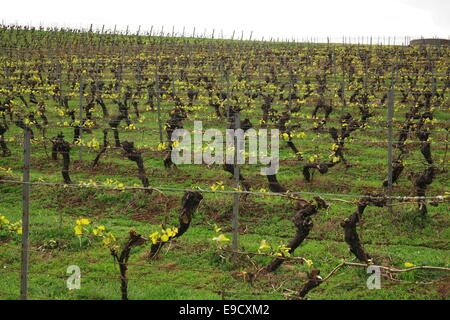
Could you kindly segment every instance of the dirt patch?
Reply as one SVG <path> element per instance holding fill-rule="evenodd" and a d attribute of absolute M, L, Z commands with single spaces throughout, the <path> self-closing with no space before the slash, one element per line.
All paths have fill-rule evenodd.
<path fill-rule="evenodd" d="M 320 236 L 324 236 L 329 234 L 333 234 L 337 230 L 341 231 L 340 224 L 342 220 L 341 218 L 330 218 L 325 221 L 320 223 L 315 223 L 314 230 L 315 233 L 320 237 Z"/>
<path fill-rule="evenodd" d="M 151 197 L 150 201 L 144 206 L 130 203 L 129 207 L 127 211 L 130 212 L 131 210 L 131 218 L 136 221 L 146 221 L 152 223 L 160 223 L 163 216 L 169 214 L 172 210 L 176 208 L 181 207 L 180 201 L 181 201 L 179 196 L 156 194 L 155 196 Z"/>

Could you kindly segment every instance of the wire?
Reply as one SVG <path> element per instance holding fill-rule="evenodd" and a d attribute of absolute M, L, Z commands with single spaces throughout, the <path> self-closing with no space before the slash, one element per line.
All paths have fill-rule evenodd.
<path fill-rule="evenodd" d="M 307 195 L 328 197 L 333 196 L 351 198 L 369 198 L 375 200 L 397 200 L 403 202 L 409 200 L 431 200 L 444 201 L 449 197 L 448 195 L 426 196 L 371 196 L 365 195 L 343 194 L 312 192 L 290 191 L 285 193 L 265 192 L 261 192 L 238 190 L 227 191 L 227 190 L 214 190 L 180 188 L 166 187 L 162 186 L 154 187 L 125 186 L 107 185 L 101 185 L 97 184 L 93 185 L 53 183 L 47 182 L 26 182 L 14 180 L 9 180 L 1 179 L 0 182 L 16 184 L 38 185 L 68 187 L 101 189 L 118 190 L 146 190 L 162 192 L 163 191 L 188 192 L 214 193 L 219 194 L 250 194 L 262 196 L 276 196 L 287 197 L 295 195 Z"/>

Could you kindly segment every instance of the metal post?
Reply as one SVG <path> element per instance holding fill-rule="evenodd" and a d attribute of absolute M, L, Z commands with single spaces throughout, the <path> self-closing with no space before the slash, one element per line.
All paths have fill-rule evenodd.
<path fill-rule="evenodd" d="M 232 229 L 232 250 L 237 252 L 238 248 L 238 238 L 239 230 L 238 232 L 239 222 L 239 196 L 240 196 L 239 192 L 236 192 L 232 195 L 234 196 L 233 201 L 233 206 Z M 240 115 L 238 110 L 235 114 L 235 123 L 234 128 L 235 126 L 234 144 L 235 148 L 234 159 L 234 174 L 235 186 L 237 190 L 239 190 L 240 184 L 239 175 L 240 177 L 240 168 L 238 162 L 238 152 L 242 151 L 238 143 L 239 140 L 237 139 L 236 130 L 240 128 Z M 233 253 L 233 259 L 235 263 L 236 261 L 237 255 Z"/>
<path fill-rule="evenodd" d="M 79 140 L 80 144 L 79 147 L 79 161 L 81 166 L 82 160 L 82 149 L 81 142 L 82 138 L 83 114 L 83 76 L 81 73 L 79 84 L 80 84 L 79 103 L 79 125 L 80 129 L 79 134 Z M 84 67 L 81 68 L 84 69 Z"/>
<path fill-rule="evenodd" d="M 155 79 L 155 87 L 157 107 L 158 123 L 159 129 L 159 133 L 160 143 L 163 144 L 163 138 L 161 114 L 160 99 L 159 83 L 158 70 L 158 65 L 156 66 Z"/>
<path fill-rule="evenodd" d="M 391 207 L 392 201 L 392 178 L 393 174 L 392 155 L 392 143 L 393 127 L 392 127 L 394 108 L 394 92 L 392 84 L 388 94 L 388 154 L 387 158 L 388 164 L 388 187 L 387 194 L 389 198 L 388 202 L 389 206 L 388 209 L 391 214 L 393 213 L 392 206 Z"/>
<path fill-rule="evenodd" d="M 30 180 L 30 142 L 31 132 L 27 127 L 24 131 L 24 157 L 23 180 L 23 184 L 22 188 L 23 192 L 23 203 L 22 226 L 22 246 L 21 257 L 20 296 L 21 300 L 27 300 L 28 279 L 27 277 L 28 273 L 29 259 L 29 216 Z"/>
<path fill-rule="evenodd" d="M 341 115 L 345 114 L 344 113 L 344 107 L 346 107 L 345 92 L 345 74 L 343 66 L 343 63 L 341 68 L 342 70 L 342 76 L 340 84 L 341 84 L 342 97 L 341 98 Z"/>

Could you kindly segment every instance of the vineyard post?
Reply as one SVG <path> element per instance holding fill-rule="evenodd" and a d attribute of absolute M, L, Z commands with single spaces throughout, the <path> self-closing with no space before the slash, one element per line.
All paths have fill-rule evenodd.
<path fill-rule="evenodd" d="M 237 252 L 238 246 L 238 231 L 239 203 L 239 193 L 236 191 L 239 190 L 239 182 L 240 170 L 239 166 L 237 162 L 239 149 L 237 143 L 238 145 L 238 138 L 237 140 L 236 130 L 240 128 L 240 115 L 238 109 L 234 114 L 234 124 L 235 132 L 233 140 L 234 140 L 234 168 L 233 175 L 235 182 L 236 192 L 233 193 L 233 204 L 232 227 L 232 250 Z M 227 92 L 226 107 L 227 119 L 230 119 L 230 80 L 229 75 L 227 70 L 224 70 L 224 74 L 227 84 Z M 237 257 L 233 252 L 232 259 L 236 262 Z"/>
<path fill-rule="evenodd" d="M 428 56 L 429 64 L 431 69 L 432 79 L 432 98 L 436 97 L 437 93 L 437 86 L 435 68 L 434 59 L 430 59 L 432 58 L 429 54 Z M 441 105 L 440 103 L 439 109 L 441 109 Z"/>
<path fill-rule="evenodd" d="M 337 71 L 336 60 L 336 56 L 335 47 L 333 46 L 332 56 L 333 70 L 333 78 L 334 82 L 335 92 L 337 91 Z"/>
<path fill-rule="evenodd" d="M 364 71 L 364 76 L 363 81 L 364 89 L 366 92 L 367 88 L 367 80 L 368 64 L 368 58 L 366 54 L 365 58 Z"/>
<path fill-rule="evenodd" d="M 388 165 L 388 196 L 389 200 L 388 201 L 389 205 L 388 209 L 390 214 L 394 213 L 393 212 L 391 204 L 392 204 L 392 181 L 393 177 L 392 154 L 392 140 L 393 130 L 392 125 L 394 109 L 394 98 L 393 83 L 391 83 L 391 87 L 388 94 L 388 153 L 387 157 Z"/>
<path fill-rule="evenodd" d="M 237 161 L 238 157 L 238 152 L 242 151 L 238 144 L 239 140 L 236 134 L 236 130 L 240 129 L 240 115 L 238 110 L 235 114 L 235 122 L 234 126 L 235 128 L 234 145 L 235 149 L 234 156 L 234 176 L 236 192 L 233 193 L 233 207 L 232 230 L 232 250 L 237 252 L 238 248 L 238 238 L 239 216 L 239 197 L 240 195 L 238 191 L 240 188 L 240 179 L 239 181 L 240 173 L 240 169 L 239 165 Z M 233 253 L 233 259 L 236 263 L 237 256 Z"/>
<path fill-rule="evenodd" d="M 81 166 L 82 160 L 82 149 L 81 145 L 82 137 L 82 131 L 83 120 L 82 122 L 83 114 L 83 76 L 81 73 L 79 83 L 80 87 L 79 98 L 79 124 L 80 128 L 79 133 L 79 140 L 80 144 L 79 153 L 79 160 Z M 83 69 L 84 69 L 83 65 L 82 68 Z M 80 71 L 83 72 L 83 71 L 84 70 Z"/>
<path fill-rule="evenodd" d="M 341 65 L 342 75 L 341 82 L 340 80 L 342 94 L 341 99 L 341 115 L 345 114 L 344 113 L 344 107 L 346 107 L 345 92 L 345 77 L 344 64 L 341 60 Z"/>
<path fill-rule="evenodd" d="M 23 184 L 22 188 L 23 192 L 22 233 L 21 267 L 20 286 L 20 296 L 21 300 L 27 300 L 28 279 L 27 278 L 28 274 L 29 258 L 29 216 L 30 180 L 30 142 L 31 132 L 27 127 L 24 131 L 24 157 L 23 180 Z"/>
<path fill-rule="evenodd" d="M 102 47 L 103 47 L 104 39 L 104 37 L 100 37 L 100 44 L 98 44 Z M 104 35 L 105 29 L 105 25 L 102 25 L 101 34 L 102 35 Z"/>
<path fill-rule="evenodd" d="M 289 93 L 288 106 L 289 112 L 291 111 L 292 103 L 292 95 L 294 91 L 293 75 L 292 71 L 290 71 L 289 84 Z"/>
<path fill-rule="evenodd" d="M 155 74 L 155 82 L 157 109 L 158 120 L 159 132 L 160 143 L 163 144 L 163 138 L 161 114 L 160 97 L 159 83 L 158 70 L 158 65 L 157 63 Z"/>

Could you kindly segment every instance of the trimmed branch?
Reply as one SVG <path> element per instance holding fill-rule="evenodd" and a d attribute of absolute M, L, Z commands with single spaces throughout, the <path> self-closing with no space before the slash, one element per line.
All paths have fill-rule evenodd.
<path fill-rule="evenodd" d="M 382 207 L 386 205 L 386 201 L 385 197 L 375 196 L 372 199 L 372 195 L 359 199 L 357 206 L 357 210 L 349 217 L 345 219 L 341 222 L 341 225 L 344 229 L 344 238 L 345 242 L 349 245 L 349 251 L 355 255 L 357 259 L 363 262 L 368 263 L 371 261 L 371 257 L 367 251 L 364 248 L 359 238 L 359 236 L 356 230 L 357 225 L 362 217 L 362 215 L 366 207 L 370 204 L 372 204 L 378 207 Z"/>
<path fill-rule="evenodd" d="M 315 197 L 313 201 L 307 201 L 300 198 L 299 203 L 300 208 L 297 212 L 294 218 L 294 223 L 297 229 L 295 237 L 291 240 L 287 246 L 289 249 L 288 253 L 292 254 L 300 245 L 309 234 L 313 226 L 313 222 L 310 216 L 316 213 L 321 209 L 329 207 L 324 200 L 319 197 Z M 268 272 L 272 272 L 278 269 L 285 259 L 280 258 L 276 258 L 264 269 Z"/>
<path fill-rule="evenodd" d="M 183 206 L 179 218 L 179 224 L 178 231 L 173 237 L 169 238 L 169 241 L 173 239 L 182 236 L 189 229 L 192 218 L 195 211 L 199 205 L 203 197 L 200 192 L 194 191 L 196 192 L 188 191 L 184 195 L 182 199 Z M 151 246 L 148 256 L 150 260 L 157 255 L 166 242 L 158 241 Z"/>
<path fill-rule="evenodd" d="M 122 248 L 121 253 L 117 252 L 115 248 L 110 249 L 111 254 L 118 263 L 120 268 L 121 290 L 122 300 L 128 300 L 128 280 L 126 276 L 127 271 L 128 267 L 128 262 L 131 250 L 134 247 L 139 246 L 145 243 L 145 239 L 140 235 L 135 232 L 132 229 L 129 233 L 129 238 Z"/>

